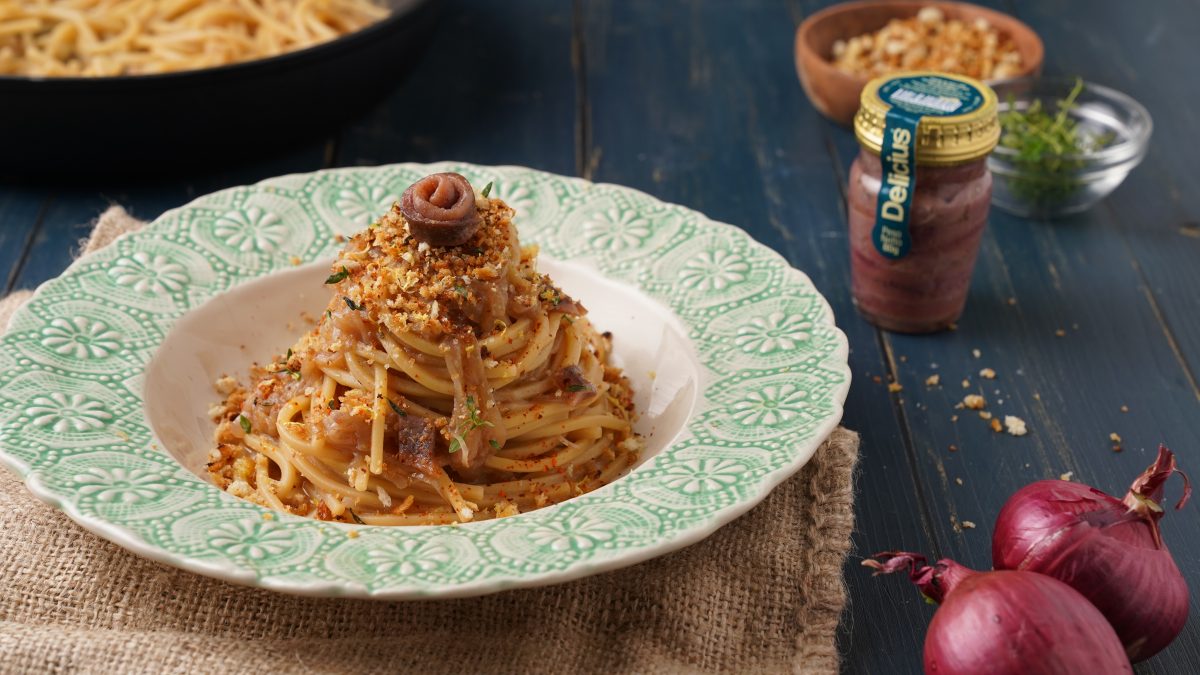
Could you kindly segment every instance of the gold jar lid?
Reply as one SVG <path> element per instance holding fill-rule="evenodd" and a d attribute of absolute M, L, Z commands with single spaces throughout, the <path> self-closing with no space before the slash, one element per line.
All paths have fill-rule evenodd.
<path fill-rule="evenodd" d="M 930 71 L 918 71 L 890 74 L 870 81 L 862 91 L 860 108 L 854 119 L 855 134 L 862 147 L 875 154 L 880 154 L 890 116 L 907 117 L 914 125 L 918 122 L 914 147 L 917 164 L 925 166 L 947 166 L 973 161 L 987 156 L 997 144 L 1001 132 L 997 112 L 997 96 L 990 87 L 972 78 Z"/>

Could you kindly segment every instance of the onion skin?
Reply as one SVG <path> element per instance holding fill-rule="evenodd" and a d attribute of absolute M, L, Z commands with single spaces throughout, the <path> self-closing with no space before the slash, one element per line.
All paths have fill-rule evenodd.
<path fill-rule="evenodd" d="M 1133 673 L 1118 637 L 1103 615 L 1077 591 L 1050 577 L 1030 572 L 1014 571 L 975 572 L 951 560 L 941 560 L 932 566 L 925 565 L 923 556 L 892 551 L 875 555 L 885 561 L 866 560 L 862 563 L 881 574 L 909 569 L 910 578 L 927 597 L 941 604 L 929 626 L 924 643 L 924 672 L 939 675 L 974 675 L 982 672 L 997 675 L 1057 675 L 1067 673 Z"/>
<path fill-rule="evenodd" d="M 1161 446 L 1157 460 L 1137 479 L 1123 501 L 1083 484 L 1056 480 L 1037 481 L 1014 494 L 999 513 L 993 536 L 993 564 L 996 569 L 1032 571 L 1054 577 L 1083 594 L 1111 623 L 1133 662 L 1144 660 L 1164 649 L 1181 631 L 1188 617 L 1189 593 L 1184 578 L 1162 540 L 1158 522 L 1165 513 L 1160 505 L 1165 481 L 1177 470 L 1172 452 Z M 1191 492 L 1185 476 L 1185 493 L 1176 508 L 1184 506 Z"/>

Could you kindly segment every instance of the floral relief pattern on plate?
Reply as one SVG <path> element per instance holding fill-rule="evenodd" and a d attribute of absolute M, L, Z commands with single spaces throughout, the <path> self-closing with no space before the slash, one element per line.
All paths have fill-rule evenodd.
<path fill-rule="evenodd" d="M 519 168 L 442 163 L 347 169 L 286 176 L 209 195 L 162 216 L 144 230 L 82 259 L 42 289 L 15 317 L 0 354 L 0 461 L 23 476 L 30 490 L 98 534 L 153 559 L 232 581 L 296 593 L 401 599 L 473 595 L 565 580 L 638 562 L 697 540 L 746 511 L 804 464 L 838 422 L 849 383 L 846 343 L 826 303 L 807 278 L 742 231 L 631 189 Z M 229 496 L 179 466 L 150 431 L 144 407 L 143 368 L 179 317 L 227 289 L 332 254 L 341 246 L 336 237 L 362 228 L 418 177 L 436 171 L 460 171 L 479 188 L 488 183 L 517 209 L 522 238 L 556 259 L 581 263 L 635 287 L 676 314 L 710 377 L 682 436 L 621 480 L 557 506 L 505 519 L 454 527 L 386 528 L 343 525 L 277 514 Z"/>

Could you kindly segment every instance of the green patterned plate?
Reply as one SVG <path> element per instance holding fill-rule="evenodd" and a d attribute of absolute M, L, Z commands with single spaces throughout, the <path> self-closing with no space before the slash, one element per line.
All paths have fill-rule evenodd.
<path fill-rule="evenodd" d="M 806 276 L 738 229 L 630 189 L 518 168 L 442 163 L 347 169 L 288 176 L 218 192 L 166 213 L 145 229 L 75 263 L 62 276 L 45 284 L 14 318 L 0 352 L 0 461 L 24 477 L 29 490 L 88 529 L 143 556 L 230 581 L 300 594 L 401 599 L 474 595 L 568 580 L 629 565 L 696 542 L 748 510 L 807 461 L 839 421 L 850 380 L 846 339 L 834 325 L 830 308 Z M 334 237 L 358 231 L 384 210 L 418 177 L 436 171 L 458 171 L 478 186 L 494 180 L 496 192 L 516 209 L 522 241 L 539 244 L 548 270 L 591 309 L 594 322 L 616 334 L 615 349 L 639 393 L 640 431 L 650 436 L 648 455 L 631 473 L 606 487 L 549 508 L 505 519 L 445 527 L 391 528 L 344 525 L 277 514 L 229 496 L 199 476 L 211 429 L 205 421 L 211 376 L 269 354 L 286 330 L 271 314 L 324 303 L 319 265 L 340 247 Z M 246 349 L 225 338 L 200 336 L 215 323 L 241 329 Z"/>

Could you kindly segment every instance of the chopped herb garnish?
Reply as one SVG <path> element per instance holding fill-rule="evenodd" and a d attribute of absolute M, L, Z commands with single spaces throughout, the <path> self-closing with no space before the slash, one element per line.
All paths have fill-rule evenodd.
<path fill-rule="evenodd" d="M 465 298 L 468 296 L 468 291 L 465 286 L 460 285 L 456 285 L 454 288 L 455 291 Z"/>
<path fill-rule="evenodd" d="M 487 184 L 481 191 L 481 196 L 485 198 L 488 197 L 493 186 L 494 181 Z"/>
<path fill-rule="evenodd" d="M 355 523 L 363 525 L 367 524 L 351 509 L 346 509 Z"/>
<path fill-rule="evenodd" d="M 471 396 L 467 396 L 466 401 L 466 405 L 468 413 L 468 423 L 471 427 L 468 431 L 484 427 L 493 427 L 494 423 L 482 419 L 476 405 L 474 398 Z"/>
<path fill-rule="evenodd" d="M 349 275 L 349 273 L 345 266 L 342 266 L 339 272 L 332 274 L 325 280 L 324 284 L 335 284 L 346 279 Z"/>
<path fill-rule="evenodd" d="M 407 413 L 399 406 L 388 397 L 387 401 L 392 410 L 398 415 L 402 417 L 406 417 Z"/>
<path fill-rule="evenodd" d="M 293 352 L 291 348 L 289 348 L 286 353 L 286 360 L 290 361 L 291 357 L 292 359 Z"/>
<path fill-rule="evenodd" d="M 362 310 L 363 306 L 354 302 L 350 297 L 343 296 L 343 300 L 350 309 L 355 311 Z"/>
<path fill-rule="evenodd" d="M 336 398 L 332 398 L 328 401 L 327 405 L 330 410 L 338 410 L 340 406 L 340 401 Z"/>
<path fill-rule="evenodd" d="M 489 443 L 491 447 L 497 450 L 499 450 L 501 446 L 499 442 L 495 439 L 489 439 Z"/>
<path fill-rule="evenodd" d="M 325 315 L 326 313 L 326 317 L 331 319 L 331 311 L 327 309 Z"/>
<path fill-rule="evenodd" d="M 465 401 L 467 412 L 467 417 L 465 424 L 467 428 L 456 433 L 451 433 L 451 441 L 448 448 L 448 452 L 453 454 L 466 445 L 465 440 L 463 436 L 477 429 L 495 426 L 492 422 L 482 419 L 473 396 L 467 396 Z"/>
<path fill-rule="evenodd" d="M 588 385 L 580 384 L 572 384 L 567 387 L 568 391 L 573 392 L 578 392 L 587 391 L 590 389 Z"/>
<path fill-rule="evenodd" d="M 285 373 L 292 377 L 295 380 L 301 380 L 301 374 L 298 370 L 294 370 L 285 366 L 285 367 L 274 372 L 279 373 Z"/>
<path fill-rule="evenodd" d="M 251 424 L 249 419 L 243 414 L 239 414 L 238 418 L 239 424 L 244 433 L 249 434 L 251 431 Z"/>
<path fill-rule="evenodd" d="M 569 315 L 564 314 L 561 319 L 571 325 L 573 325 L 575 321 L 574 318 Z"/>

